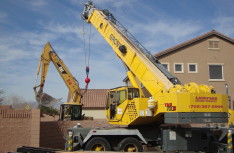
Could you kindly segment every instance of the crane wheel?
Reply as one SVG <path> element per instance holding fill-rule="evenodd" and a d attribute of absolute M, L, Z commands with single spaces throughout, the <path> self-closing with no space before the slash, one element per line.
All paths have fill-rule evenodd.
<path fill-rule="evenodd" d="M 108 140 L 102 137 L 96 137 L 92 138 L 90 141 L 89 140 L 85 146 L 85 150 L 90 151 L 110 151 L 111 149 L 109 142 L 107 141 Z"/>
<path fill-rule="evenodd" d="M 143 152 L 143 148 L 141 143 L 136 138 L 130 137 L 128 137 L 119 142 L 118 147 L 118 151 L 129 152 Z"/>

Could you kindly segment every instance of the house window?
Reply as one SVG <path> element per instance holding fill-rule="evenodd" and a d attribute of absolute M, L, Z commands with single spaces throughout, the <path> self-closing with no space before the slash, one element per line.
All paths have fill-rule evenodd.
<path fill-rule="evenodd" d="M 169 63 L 162 63 L 162 64 L 169 72 Z"/>
<path fill-rule="evenodd" d="M 183 69 L 183 63 L 175 63 L 174 66 L 174 73 L 184 73 L 184 69 L 183 71 L 184 67 Z"/>
<path fill-rule="evenodd" d="M 208 49 L 212 49 L 215 50 L 219 49 L 219 40 L 210 40 L 208 41 L 209 45 Z"/>
<path fill-rule="evenodd" d="M 197 63 L 188 63 L 188 73 L 197 73 L 198 72 L 197 67 Z"/>
<path fill-rule="evenodd" d="M 209 81 L 224 81 L 223 70 L 223 64 L 210 64 L 209 67 L 209 74 L 210 76 Z"/>

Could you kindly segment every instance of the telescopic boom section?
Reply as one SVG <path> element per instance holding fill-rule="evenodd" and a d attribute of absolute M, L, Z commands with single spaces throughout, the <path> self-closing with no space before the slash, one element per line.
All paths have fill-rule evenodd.
<path fill-rule="evenodd" d="M 166 92 L 175 84 L 180 84 L 179 80 L 174 77 L 166 70 L 164 66 L 160 64 L 158 60 L 147 51 L 144 46 L 139 43 L 114 17 L 107 9 L 102 11 L 96 8 L 95 7 L 92 2 L 87 2 L 85 6 L 84 10 L 82 14 L 82 18 L 87 20 L 88 23 L 92 23 L 94 27 L 95 27 L 111 46 L 117 55 L 126 65 L 130 70 L 139 80 L 147 89 L 155 97 L 162 92 Z"/>

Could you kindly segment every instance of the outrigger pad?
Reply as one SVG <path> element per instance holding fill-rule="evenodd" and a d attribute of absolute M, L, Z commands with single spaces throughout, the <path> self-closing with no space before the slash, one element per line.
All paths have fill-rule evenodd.
<path fill-rule="evenodd" d="M 62 98 L 58 99 L 53 98 L 53 97 L 46 93 L 39 93 L 41 94 L 37 94 L 36 97 L 36 101 L 42 105 L 46 107 L 50 107 L 57 103 L 57 102 L 61 101 Z"/>

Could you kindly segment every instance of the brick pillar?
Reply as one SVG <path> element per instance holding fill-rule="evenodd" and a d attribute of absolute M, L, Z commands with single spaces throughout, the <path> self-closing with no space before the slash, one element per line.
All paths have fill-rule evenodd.
<path fill-rule="evenodd" d="M 40 109 L 33 109 L 32 111 L 31 126 L 31 133 L 30 146 L 39 147 L 40 143 L 39 145 L 40 139 Z"/>

